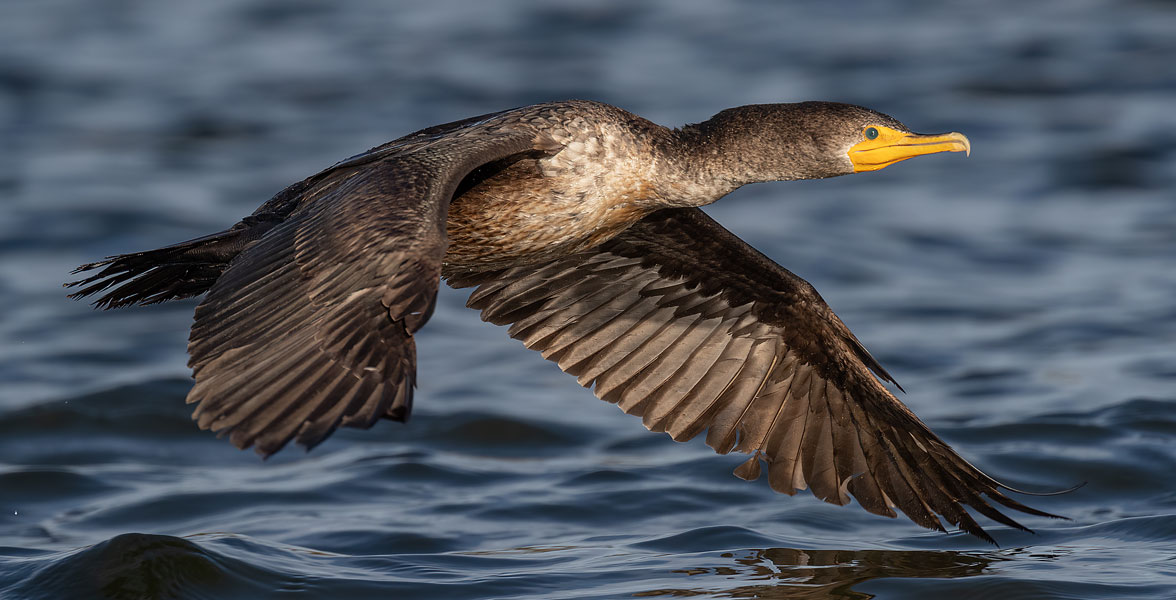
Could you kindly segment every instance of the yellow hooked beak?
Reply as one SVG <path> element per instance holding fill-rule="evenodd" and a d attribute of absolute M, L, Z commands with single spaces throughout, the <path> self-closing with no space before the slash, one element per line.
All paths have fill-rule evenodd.
<path fill-rule="evenodd" d="M 874 126 L 863 129 L 863 140 L 850 148 L 848 155 L 854 166 L 855 172 L 861 172 L 878 170 L 894 163 L 921 155 L 943 152 L 964 152 L 970 155 L 970 141 L 962 134 L 954 132 L 942 134 L 918 134 L 900 131 L 882 126 Z"/>

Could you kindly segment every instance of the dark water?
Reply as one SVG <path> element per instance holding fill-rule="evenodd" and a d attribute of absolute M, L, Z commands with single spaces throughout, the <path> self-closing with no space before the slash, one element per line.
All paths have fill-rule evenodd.
<path fill-rule="evenodd" d="M 525 3 L 215 1 L 186 3 L 44 0 L 0 5 L 0 583 L 2 598 L 590 598 L 679 596 L 733 598 L 1176 598 L 1176 72 L 1176 3 L 1157 1 L 831 3 L 595 2 Z M 1027 520 L 1037 535 L 993 527 L 1001 547 L 821 503 L 810 496 L 784 497 L 729 475 L 740 459 L 650 433 L 462 307 L 465 295 L 447 290 L 419 342 L 422 379 L 414 422 L 339 433 L 309 455 L 291 448 L 265 463 L 194 427 L 182 400 L 189 386 L 184 351 L 193 302 L 101 314 L 65 299 L 59 286 L 73 265 L 105 255 L 158 246 L 225 228 L 281 187 L 335 161 L 419 127 L 517 105 L 571 96 L 606 100 L 668 125 L 701 120 L 727 105 L 826 98 L 872 105 L 923 131 L 960 130 L 971 136 L 974 154 L 927 157 L 872 174 L 825 181 L 752 186 L 708 211 L 773 258 L 810 280 L 910 393 L 903 399 L 970 460 L 1014 485 L 1043 490 L 1088 481 L 1086 488 L 1034 503 L 1073 521 Z"/>

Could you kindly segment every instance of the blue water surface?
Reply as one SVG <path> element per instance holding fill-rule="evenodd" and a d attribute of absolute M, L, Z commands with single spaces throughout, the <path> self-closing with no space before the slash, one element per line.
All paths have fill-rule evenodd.
<path fill-rule="evenodd" d="M 219 0 L 183 3 L 110 0 L 43 0 L 0 4 L 0 597 L 6 598 L 833 598 L 1148 598 L 1176 598 L 1176 56 L 1176 4 L 1157 0 L 944 1 L 811 3 L 676 1 L 422 3 Z M 66 299 L 60 286 L 74 266 L 107 255 L 156 247 L 226 228 L 286 185 L 355 153 L 421 127 L 519 105 L 566 98 L 601 99 L 667 125 L 701 121 L 729 105 L 819 99 L 859 103 L 892 114 L 917 131 L 963 131 L 973 140 L 973 154 L 929 156 L 863 176 L 745 187 L 707 210 L 722 223 L 813 284 L 909 393 L 901 399 L 972 462 L 1014 486 L 1043 491 L 1088 482 L 1072 494 L 1024 500 L 1072 520 L 1024 519 L 1035 535 L 993 525 L 999 548 L 960 533 L 942 534 L 801 495 L 787 497 L 730 476 L 741 457 L 715 455 L 700 440 L 678 445 L 607 404 L 464 307 L 464 293 L 443 289 L 435 316 L 419 337 L 420 383 L 413 421 L 340 432 L 309 454 L 293 447 L 266 461 L 196 428 L 183 401 L 190 384 L 184 347 L 195 301 L 101 313 Z"/>

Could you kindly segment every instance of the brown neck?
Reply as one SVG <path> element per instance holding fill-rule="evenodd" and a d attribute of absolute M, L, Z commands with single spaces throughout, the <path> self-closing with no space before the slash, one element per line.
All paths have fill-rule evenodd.
<path fill-rule="evenodd" d="M 728 141 L 702 130 L 697 125 L 671 131 L 662 140 L 657 149 L 658 159 L 655 180 L 659 195 L 667 202 L 677 206 L 702 206 L 712 203 L 750 181 L 731 164 L 731 150 Z"/>
<path fill-rule="evenodd" d="M 813 109 L 806 104 L 786 105 L 754 105 L 725 110 L 703 123 L 691 125 L 669 132 L 662 152 L 671 173 L 664 175 L 672 188 L 669 192 L 696 206 L 707 204 L 744 185 L 758 182 L 825 178 L 851 173 L 853 168 L 843 152 L 838 152 L 839 136 L 824 131 L 826 121 L 812 116 Z"/>

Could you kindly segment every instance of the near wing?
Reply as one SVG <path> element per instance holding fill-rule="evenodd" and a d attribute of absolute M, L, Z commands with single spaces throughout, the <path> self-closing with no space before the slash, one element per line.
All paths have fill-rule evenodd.
<path fill-rule="evenodd" d="M 309 447 L 322 441 L 339 426 L 369 427 L 380 417 L 405 420 L 410 412 L 415 373 L 415 348 L 412 336 L 431 315 L 446 246 L 445 223 L 449 200 L 463 177 L 482 164 L 529 152 L 551 142 L 537 138 L 535 132 L 516 124 L 486 125 L 469 119 L 443 131 L 436 127 L 410 136 L 397 148 L 381 147 L 344 162 L 291 188 L 297 195 L 282 193 L 258 213 L 278 213 L 279 222 L 232 260 L 197 309 L 189 346 L 195 383 L 187 402 L 198 403 L 194 416 L 201 427 L 228 434 L 237 447 L 254 446 L 263 456 L 274 453 L 292 439 Z"/>
<path fill-rule="evenodd" d="M 696 208 L 660 210 L 592 251 L 535 265 L 449 277 L 453 287 L 478 286 L 467 302 L 488 321 L 510 326 L 509 333 L 594 389 L 596 395 L 643 419 L 645 426 L 682 442 L 707 429 L 707 443 L 718 452 L 755 453 L 735 473 L 748 480 L 759 476 L 761 456 L 768 464 L 771 488 L 789 495 L 807 487 L 822 500 L 844 506 L 852 495 L 868 512 L 895 517 L 894 506 L 923 527 L 944 531 L 939 516 L 967 532 L 993 542 L 963 506 L 1009 526 L 1026 529 L 994 508 L 990 501 L 1025 513 L 1054 517 L 1004 496 L 998 483 L 961 458 L 900 403 L 871 373 L 893 381 L 808 283 L 762 255 Z"/>

